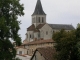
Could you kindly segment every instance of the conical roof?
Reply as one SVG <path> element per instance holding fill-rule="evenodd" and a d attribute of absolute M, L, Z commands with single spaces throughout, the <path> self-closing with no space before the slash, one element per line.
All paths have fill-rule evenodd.
<path fill-rule="evenodd" d="M 37 3 L 33 14 L 31 15 L 46 15 L 43 10 L 42 5 L 40 0 L 37 0 Z"/>

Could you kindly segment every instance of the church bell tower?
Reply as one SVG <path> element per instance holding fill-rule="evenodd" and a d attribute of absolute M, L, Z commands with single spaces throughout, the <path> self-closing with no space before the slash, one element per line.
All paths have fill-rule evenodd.
<path fill-rule="evenodd" d="M 36 25 L 35 26 L 35 27 L 39 25 L 39 24 L 43 24 L 46 23 L 46 15 L 44 11 L 43 10 L 42 5 L 40 0 L 37 0 L 37 3 L 34 11 L 32 15 L 32 24 Z"/>

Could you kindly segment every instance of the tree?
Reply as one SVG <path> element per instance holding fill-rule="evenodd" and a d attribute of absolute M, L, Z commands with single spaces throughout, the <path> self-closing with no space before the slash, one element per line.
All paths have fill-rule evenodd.
<path fill-rule="evenodd" d="M 57 54 L 55 56 L 57 60 L 80 60 L 79 50 L 77 46 L 77 44 L 80 40 L 79 41 L 80 37 L 80 32 L 79 34 L 80 31 L 80 30 L 78 31 L 77 29 L 69 32 L 66 32 L 63 28 L 60 32 L 55 33 L 54 32 L 53 39 L 56 43 L 55 47 Z M 77 34 L 78 35 L 79 35 L 79 40 L 78 38 Z"/>
<path fill-rule="evenodd" d="M 20 16 L 24 15 L 23 10 L 24 10 L 23 5 L 24 4 L 20 4 L 19 0 L 0 0 L 0 60 L 13 60 L 11 59 L 15 58 L 16 54 L 16 51 L 12 43 L 11 44 L 11 40 L 15 41 L 16 43 L 16 45 L 20 45 L 21 43 L 21 39 L 18 33 L 19 29 L 20 29 L 19 24 L 20 26 L 20 21 L 18 21 L 18 16 Z"/>
<path fill-rule="evenodd" d="M 79 53 L 78 52 L 79 58 L 79 60 L 80 60 L 80 24 L 78 22 L 76 32 L 76 40 L 78 41 L 77 45 Z"/>

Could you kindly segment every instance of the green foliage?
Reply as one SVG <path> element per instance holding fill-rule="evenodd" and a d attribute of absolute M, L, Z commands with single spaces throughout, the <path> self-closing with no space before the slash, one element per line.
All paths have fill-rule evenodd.
<path fill-rule="evenodd" d="M 78 29 L 68 32 L 66 32 L 63 28 L 60 32 L 54 33 L 53 37 L 53 41 L 54 39 L 56 43 L 55 47 L 57 54 L 55 55 L 57 60 L 80 60 L 79 47 L 80 45 L 78 43 L 80 40 L 80 28 L 76 28 Z"/>
<path fill-rule="evenodd" d="M 21 43 L 21 39 L 18 33 L 19 29 L 20 29 L 19 24 L 20 26 L 20 21 L 18 21 L 18 16 L 20 16 L 24 15 L 23 10 L 24 10 L 23 5 L 19 3 L 19 0 L 0 0 L 0 60 L 12 60 L 12 58 L 14 58 L 16 54 L 16 51 L 10 40 L 12 40 L 16 42 L 16 45 L 20 45 Z"/>
<path fill-rule="evenodd" d="M 80 24 L 78 22 L 77 27 L 78 28 L 80 28 Z"/>

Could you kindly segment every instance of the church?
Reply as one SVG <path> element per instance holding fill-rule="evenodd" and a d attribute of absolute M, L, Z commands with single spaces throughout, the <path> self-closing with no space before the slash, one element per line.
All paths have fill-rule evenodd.
<path fill-rule="evenodd" d="M 52 38 L 52 34 L 55 32 L 60 31 L 58 30 L 65 29 L 67 31 L 69 31 L 75 28 L 71 25 L 61 24 L 48 24 L 46 21 L 46 14 L 43 10 L 42 5 L 40 0 L 37 0 L 37 3 L 34 11 L 32 15 L 32 24 L 27 28 L 26 39 L 27 42 L 31 42 L 31 41 L 43 39 L 43 40 L 50 39 Z"/>
<path fill-rule="evenodd" d="M 37 0 L 36 6 L 34 11 L 32 15 L 31 14 L 32 18 L 32 23 L 27 29 L 26 37 L 24 41 L 23 42 L 22 47 L 18 48 L 17 49 L 17 54 L 21 54 L 24 55 L 22 54 L 27 55 L 33 55 L 34 51 L 38 48 L 43 47 L 53 47 L 55 44 L 54 40 L 52 40 L 52 35 L 56 32 L 58 32 L 62 29 L 66 29 L 64 30 L 68 32 L 75 29 L 71 24 L 67 25 L 69 24 L 48 24 L 48 22 L 46 22 L 46 15 L 47 15 L 44 11 L 42 7 L 41 1 L 39 0 Z"/>

